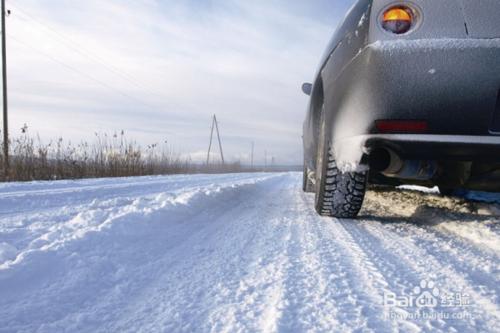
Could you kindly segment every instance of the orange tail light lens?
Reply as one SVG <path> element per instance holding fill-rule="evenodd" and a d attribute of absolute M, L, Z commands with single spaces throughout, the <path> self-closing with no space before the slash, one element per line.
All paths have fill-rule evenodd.
<path fill-rule="evenodd" d="M 382 19 L 382 27 L 387 31 L 391 32 L 395 34 L 403 34 L 407 32 L 411 29 L 413 25 L 414 17 L 412 12 L 410 8 L 403 6 L 398 6 L 390 8 L 384 12 Z"/>

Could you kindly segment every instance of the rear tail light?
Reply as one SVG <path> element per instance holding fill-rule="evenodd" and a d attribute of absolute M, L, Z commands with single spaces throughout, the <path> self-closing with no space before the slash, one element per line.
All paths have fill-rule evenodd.
<path fill-rule="evenodd" d="M 425 121 L 401 120 L 376 120 L 376 126 L 377 130 L 381 133 L 426 133 L 428 130 L 428 123 Z"/>
<path fill-rule="evenodd" d="M 414 24 L 415 18 L 414 12 L 408 7 L 404 6 L 395 6 L 390 8 L 385 11 L 382 17 L 382 27 L 387 31 L 396 34 L 402 34 L 406 33 L 411 30 Z"/>

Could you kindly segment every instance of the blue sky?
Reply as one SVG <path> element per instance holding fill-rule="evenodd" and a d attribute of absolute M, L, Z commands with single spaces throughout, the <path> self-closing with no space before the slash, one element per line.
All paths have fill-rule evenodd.
<path fill-rule="evenodd" d="M 68 1 L 6 0 L 13 14 L 8 18 L 9 76 L 11 126 L 14 136 L 26 122 L 31 132 L 40 134 L 44 142 L 60 136 L 71 141 L 92 140 L 95 132 L 111 133 L 122 130 L 143 145 L 167 140 L 178 152 L 197 160 L 202 159 L 207 149 L 211 114 L 218 115 L 225 154 L 229 160 L 249 161 L 251 142 L 255 141 L 255 156 L 257 163 L 264 158 L 264 150 L 280 164 L 301 164 L 301 127 L 308 99 L 300 93 L 300 83 L 311 80 L 321 55 L 336 26 L 352 4 L 352 0 L 266 0 L 165 0 L 102 0 Z"/>

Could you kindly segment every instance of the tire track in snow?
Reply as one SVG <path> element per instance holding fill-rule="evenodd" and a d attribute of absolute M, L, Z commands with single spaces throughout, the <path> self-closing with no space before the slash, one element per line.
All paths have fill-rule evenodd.
<path fill-rule="evenodd" d="M 442 280 L 436 279 L 435 270 L 425 264 L 426 257 L 419 261 L 418 253 L 409 251 L 404 253 L 399 249 L 401 244 L 395 244 L 388 240 L 388 237 L 375 237 L 370 233 L 366 232 L 365 227 L 369 228 L 373 221 L 354 221 L 344 220 L 340 222 L 343 227 L 352 237 L 365 254 L 366 258 L 365 260 L 375 266 L 377 271 L 383 275 L 384 279 L 387 283 L 385 290 L 379 288 L 379 303 L 383 302 L 383 291 L 391 292 L 397 295 L 412 295 L 412 289 L 420 284 L 422 280 L 433 281 L 441 285 Z M 423 329 L 428 332 L 448 332 L 453 326 L 450 327 L 449 322 L 438 320 L 427 320 L 421 319 L 411 322 L 408 320 L 399 322 L 398 330 L 409 331 L 407 330 L 420 331 Z M 407 308 L 393 308 L 392 311 L 406 316 L 419 310 L 414 305 Z M 459 323 L 460 331 L 473 331 L 474 323 Z M 422 265 L 415 265 L 415 261 Z M 443 310 L 438 307 L 436 311 Z"/>
<path fill-rule="evenodd" d="M 353 289 L 361 289 L 362 296 L 359 300 L 364 307 L 363 316 L 368 319 L 367 324 L 368 329 L 376 331 L 383 331 L 392 332 L 401 331 L 414 332 L 420 330 L 413 322 L 402 319 L 388 320 L 389 312 L 387 308 L 383 306 L 383 296 L 384 292 L 392 289 L 397 281 L 393 279 L 394 275 L 389 274 L 391 267 L 387 262 L 381 263 L 384 259 L 380 257 L 367 248 L 365 241 L 350 232 L 350 224 L 357 222 L 350 220 L 336 220 L 328 226 L 328 240 L 335 244 L 339 244 L 343 259 L 352 265 L 349 280 L 354 282 Z M 396 308 L 397 311 L 404 312 L 404 309 Z"/>
<path fill-rule="evenodd" d="M 470 295 L 473 302 L 472 307 L 467 307 L 467 311 L 471 312 L 475 317 L 467 321 L 457 321 L 453 324 L 441 320 L 435 321 L 436 329 L 450 330 L 452 327 L 461 331 L 473 331 L 482 326 L 482 330 L 498 327 L 500 315 L 497 305 L 487 296 L 476 290 L 475 286 L 470 284 L 452 267 L 444 265 L 424 248 L 416 246 L 413 242 L 411 238 L 403 238 L 391 232 L 384 228 L 383 224 L 373 221 L 365 221 L 367 222 L 357 224 L 355 223 L 350 225 L 350 230 L 357 235 L 357 239 L 372 238 L 369 243 L 374 244 L 380 244 L 379 249 L 376 253 L 381 253 L 380 249 L 385 248 L 399 258 L 400 267 L 406 271 L 412 272 L 418 276 L 420 280 L 432 281 L 438 285 L 442 291 L 460 293 L 464 292 Z M 419 280 L 407 281 L 405 285 L 411 287 L 419 285 Z M 437 307 L 437 310 L 450 311 L 454 310 L 459 311 L 463 309 L 450 309 Z M 406 295 L 410 294 L 407 290 Z"/>
<path fill-rule="evenodd" d="M 354 322 L 358 322 L 359 327 L 355 326 L 351 328 L 366 329 L 376 331 L 384 331 L 388 332 L 395 331 L 398 325 L 403 325 L 409 332 L 413 329 L 412 325 L 408 323 L 391 322 L 385 319 L 386 311 L 382 305 L 381 292 L 387 288 L 388 282 L 377 268 L 369 259 L 363 250 L 351 236 L 342 226 L 340 220 L 326 220 L 327 224 L 323 225 L 320 231 L 325 248 L 324 257 L 327 262 L 335 260 L 340 263 L 337 268 L 331 267 L 332 272 L 339 271 L 343 273 L 345 277 L 346 283 L 349 287 L 345 289 L 339 289 L 340 294 L 339 298 L 341 306 L 342 322 L 347 323 L 351 326 L 353 319 L 349 304 L 353 304 L 357 306 L 356 319 Z M 347 295 L 345 291 L 350 291 Z"/>
<path fill-rule="evenodd" d="M 158 330 L 163 331 L 207 331 L 222 332 L 229 331 L 270 330 L 279 314 L 280 290 L 280 279 L 282 268 L 287 262 L 280 249 L 289 237 L 286 220 L 276 218 L 276 211 L 285 213 L 282 206 L 272 203 L 271 198 L 279 195 L 282 190 L 282 185 L 290 182 L 287 175 L 275 181 L 273 188 L 259 187 L 251 196 L 245 195 L 245 200 L 240 200 L 237 204 L 221 210 L 227 204 L 221 203 L 213 210 L 225 212 L 207 220 L 211 226 L 207 233 L 200 233 L 182 246 L 170 252 L 169 256 L 187 256 L 190 260 L 176 262 L 146 290 L 141 292 L 139 304 L 127 309 L 123 317 L 125 321 L 120 321 L 113 329 L 121 331 L 132 331 L 129 327 L 143 316 L 149 319 L 144 325 L 144 331 Z M 201 246 L 206 243 L 208 248 L 200 253 L 193 252 L 188 248 Z"/>
<path fill-rule="evenodd" d="M 256 201 L 253 214 L 243 218 L 249 222 L 241 234 L 243 239 L 249 239 L 238 255 L 234 256 L 232 262 L 234 269 L 230 279 L 225 279 L 214 289 L 214 293 L 219 295 L 208 317 L 211 332 L 238 332 L 257 331 L 268 332 L 275 331 L 277 326 L 277 320 L 281 317 L 282 307 L 283 282 L 289 258 L 286 254 L 286 248 L 291 236 L 290 230 L 291 220 L 288 216 L 291 214 L 290 207 L 278 204 L 273 198 L 283 198 L 288 191 L 294 191 L 290 186 L 290 175 L 283 179 L 281 188 L 274 189 Z"/>
<path fill-rule="evenodd" d="M 381 290 L 388 284 L 351 237 L 336 220 L 318 217 L 312 208 L 312 197 L 302 195 L 299 205 L 303 214 L 302 220 L 295 226 L 289 253 L 291 264 L 287 279 L 285 296 L 287 300 L 280 329 L 287 332 L 308 331 L 340 332 L 362 330 L 395 331 L 399 326 L 409 331 L 419 330 L 416 326 L 409 322 L 392 323 L 384 318 Z"/>
<path fill-rule="evenodd" d="M 495 291 L 500 284 L 500 268 L 499 257 L 476 247 L 460 238 L 450 236 L 432 227 L 423 225 L 403 223 L 385 223 L 384 228 L 391 231 L 403 238 L 411 238 L 415 245 L 420 248 L 424 248 L 428 254 L 435 258 L 443 265 L 451 267 L 470 284 L 474 284 L 476 289 L 485 297 L 489 298 L 495 304 L 499 303 L 498 296 Z"/>
<path fill-rule="evenodd" d="M 293 214 L 293 220 L 290 226 L 291 238 L 287 247 L 286 254 L 289 259 L 283 289 L 283 314 L 278 326 L 278 331 L 293 332 L 302 332 L 310 330 L 329 331 L 336 327 L 341 327 L 341 323 L 337 319 L 338 310 L 336 306 L 336 301 L 331 292 L 328 279 L 329 277 L 324 271 L 320 254 L 320 246 L 317 231 L 314 226 L 316 222 L 308 219 L 313 216 L 309 212 L 303 217 L 304 210 L 310 211 L 304 204 L 304 196 L 297 186 L 293 196 L 288 201 L 296 208 Z M 314 220 L 318 219 L 314 215 Z"/>

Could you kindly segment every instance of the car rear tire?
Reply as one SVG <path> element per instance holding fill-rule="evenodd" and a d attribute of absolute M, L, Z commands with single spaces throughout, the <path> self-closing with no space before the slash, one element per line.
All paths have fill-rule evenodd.
<path fill-rule="evenodd" d="M 318 142 L 316 180 L 315 208 L 319 215 L 340 218 L 353 218 L 357 216 L 362 206 L 367 185 L 367 172 L 342 172 L 337 166 L 330 144 L 324 112 L 322 112 Z"/>

